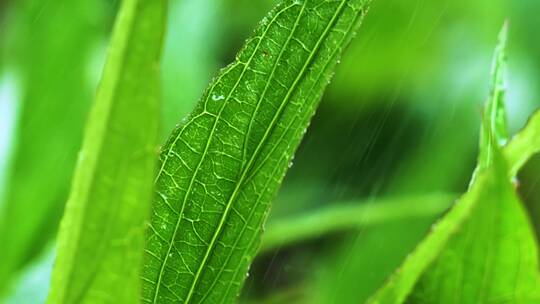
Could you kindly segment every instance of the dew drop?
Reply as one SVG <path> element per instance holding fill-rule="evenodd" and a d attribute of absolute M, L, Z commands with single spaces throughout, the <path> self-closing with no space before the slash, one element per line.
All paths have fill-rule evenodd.
<path fill-rule="evenodd" d="M 225 100 L 224 99 L 226 98 L 222 95 L 218 95 L 220 96 L 216 95 L 212 95 L 212 99 L 215 101 Z"/>

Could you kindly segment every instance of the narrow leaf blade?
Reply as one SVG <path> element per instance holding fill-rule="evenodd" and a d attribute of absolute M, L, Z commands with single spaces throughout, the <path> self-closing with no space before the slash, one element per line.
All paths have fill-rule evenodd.
<path fill-rule="evenodd" d="M 143 290 L 143 298 L 148 303 L 191 302 L 231 303 L 238 293 L 246 275 L 247 269 L 258 247 L 261 230 L 272 199 L 312 116 L 343 48 L 347 45 L 365 12 L 367 0 L 305 0 L 301 1 L 286 1 L 268 15 L 237 57 L 234 63 L 221 72 L 211 85 L 191 117 L 172 134 L 161 155 L 161 167 L 157 181 L 157 192 L 154 204 L 154 213 L 148 235 Z"/>
<path fill-rule="evenodd" d="M 400 220 L 419 218 L 427 218 L 441 214 L 449 208 L 456 197 L 449 194 L 432 194 L 407 197 L 400 197 L 343 204 L 328 204 L 333 206 L 309 213 L 305 215 L 276 220 L 269 223 L 267 230 L 263 236 L 262 245 L 258 254 L 276 249 L 291 246 L 297 243 L 339 231 L 343 231 L 362 228 L 377 225 L 382 225 Z"/>
<path fill-rule="evenodd" d="M 144 224 L 148 217 L 152 190 L 152 182 L 157 158 L 155 152 L 158 133 L 159 104 L 158 97 L 158 70 L 164 20 L 164 1 L 146 0 L 125 0 L 122 4 L 116 23 L 106 66 L 89 119 L 70 197 L 62 222 L 48 303 L 137 303 L 140 298 L 140 274 L 144 245 Z"/>

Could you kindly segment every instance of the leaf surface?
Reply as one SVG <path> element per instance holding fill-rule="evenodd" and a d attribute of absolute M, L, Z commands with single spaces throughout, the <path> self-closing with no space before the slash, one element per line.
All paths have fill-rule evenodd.
<path fill-rule="evenodd" d="M 159 105 L 158 97 L 159 81 L 158 69 L 164 25 L 165 1 L 147 0 L 127 0 L 122 2 L 115 26 L 105 69 L 88 122 L 71 193 L 61 225 L 56 258 L 48 302 L 56 304 L 63 303 L 137 303 L 140 299 L 140 275 L 144 246 L 144 226 L 149 214 L 152 190 L 152 182 L 157 161 L 156 144 L 158 133 Z"/>
<path fill-rule="evenodd" d="M 302 1 L 285 1 L 268 15 L 238 55 L 235 62 L 222 71 L 210 86 L 190 118 L 179 126 L 170 137 L 161 154 L 161 166 L 156 183 L 157 190 L 147 242 L 145 268 L 143 276 L 143 300 L 149 303 L 229 303 L 234 301 L 244 280 L 249 265 L 257 250 L 261 231 L 271 200 L 275 194 L 322 95 L 344 46 L 346 46 L 365 13 L 367 0 L 306 0 Z"/>

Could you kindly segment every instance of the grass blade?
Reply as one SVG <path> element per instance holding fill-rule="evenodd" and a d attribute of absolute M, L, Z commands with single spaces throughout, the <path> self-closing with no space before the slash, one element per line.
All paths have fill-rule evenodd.
<path fill-rule="evenodd" d="M 159 81 L 158 70 L 164 24 L 164 1 L 146 0 L 125 0 L 122 4 L 116 23 L 105 69 L 88 122 L 70 197 L 62 222 L 48 303 L 137 303 L 140 298 L 140 268 L 144 246 L 144 226 L 150 207 L 151 190 L 156 160 L 156 144 L 158 133 L 159 103 L 158 99 Z"/>
<path fill-rule="evenodd" d="M 298 0 L 284 2 L 268 15 L 237 57 L 236 61 L 222 72 L 214 81 L 189 119 L 173 132 L 161 155 L 161 167 L 157 180 L 157 191 L 148 239 L 144 274 L 143 299 L 148 303 L 192 302 L 226 303 L 233 302 L 244 280 L 249 265 L 257 250 L 261 231 L 271 200 L 278 188 L 295 150 L 298 145 L 343 49 L 347 44 L 365 13 L 367 1 L 361 0 Z"/>

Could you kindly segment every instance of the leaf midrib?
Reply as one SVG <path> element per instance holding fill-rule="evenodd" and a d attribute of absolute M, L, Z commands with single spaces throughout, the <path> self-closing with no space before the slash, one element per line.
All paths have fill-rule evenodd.
<path fill-rule="evenodd" d="M 329 60 L 324 64 L 324 69 L 322 69 L 317 78 L 318 82 L 324 74 L 324 72 L 328 66 L 328 65 L 335 57 L 339 53 L 340 49 L 336 48 L 332 53 Z M 340 42 L 341 45 L 348 37 L 350 31 L 357 22 L 359 17 L 363 15 L 362 13 L 358 13 L 353 22 L 352 21 L 347 30 L 347 34 L 344 35 Z M 227 289 L 221 303 L 225 301 L 232 285 L 232 281 L 227 284 Z M 253 242 L 257 239 L 258 235 L 254 234 L 249 243 L 249 247 L 253 245 Z M 260 194 L 256 202 L 256 206 L 260 203 L 260 199 L 262 196 Z M 210 293 L 209 290 L 201 301 L 202 303 Z M 234 278 L 238 273 L 239 267 L 237 267 L 233 276 Z M 235 241 L 235 246 L 241 238 L 238 235 Z M 232 251 L 227 257 L 226 261 L 228 261 L 232 255 Z M 210 289 L 218 282 L 215 278 L 213 284 L 209 289 Z M 249 220 L 254 212 L 254 207 L 248 218 Z M 223 271 L 226 263 L 220 268 L 220 273 Z M 271 154 L 276 148 L 276 146 L 274 146 L 269 154 Z M 243 232 L 248 224 L 244 224 L 242 230 Z M 252 174 L 248 177 L 248 181 L 254 174 L 253 171 Z M 268 159 L 268 155 L 263 161 L 263 164 Z M 310 90 L 311 91 L 315 88 L 315 83 Z M 292 123 L 287 127 L 287 131 L 292 124 Z M 280 141 L 284 136 L 283 134 L 280 138 Z M 261 165 L 257 169 L 263 166 Z M 297 115 L 295 119 L 298 117 Z"/>
<path fill-rule="evenodd" d="M 293 37 L 298 26 L 299 21 L 303 15 L 306 5 L 306 1 L 302 7 L 302 8 L 295 21 L 295 23 L 288 36 L 284 47 L 282 47 L 280 52 L 276 60 L 273 65 L 273 67 L 267 82 L 263 91 L 257 102 L 257 105 L 254 111 L 254 116 L 255 116 L 270 85 L 272 79 L 282 56 Z M 218 278 L 222 272 L 229 260 L 232 255 L 232 251 L 231 251 L 220 269 L 218 273 L 215 277 L 210 287 L 202 298 L 201 303 L 210 293 L 210 291 L 216 283 Z M 243 158 L 247 157 L 247 146 L 252 125 L 254 119 L 251 119 L 244 141 Z M 242 228 L 242 234 L 245 228 L 251 217 L 254 212 L 255 208 L 252 208 L 247 220 L 244 224 Z M 233 247 L 235 247 L 241 236 L 241 232 L 236 238 Z M 248 162 L 248 166 L 244 169 L 248 171 L 250 167 Z M 259 201 L 258 198 L 255 204 L 257 205 Z M 242 182 L 240 180 L 239 184 Z"/>

